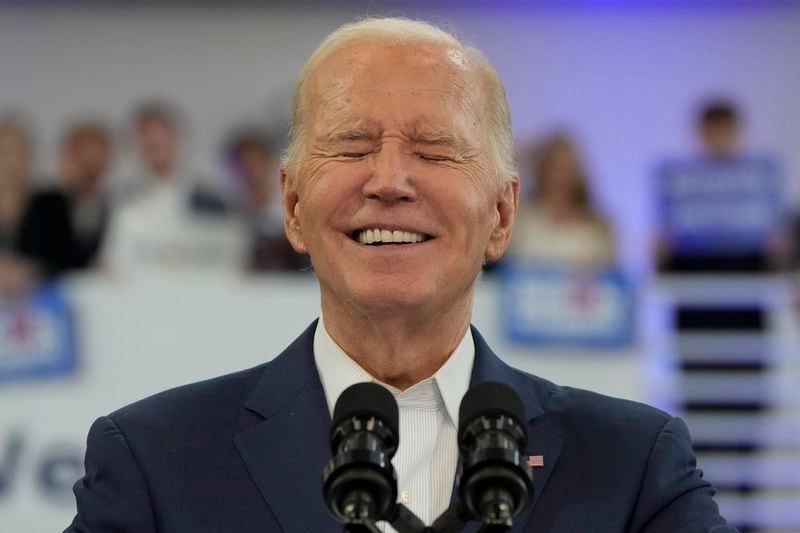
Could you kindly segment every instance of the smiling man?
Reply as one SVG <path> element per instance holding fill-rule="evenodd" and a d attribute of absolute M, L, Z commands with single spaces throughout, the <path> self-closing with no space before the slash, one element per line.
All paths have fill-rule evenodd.
<path fill-rule="evenodd" d="M 530 445 L 527 454 L 544 458 L 536 473 L 534 503 L 516 521 L 514 531 L 684 532 L 733 531 L 718 514 L 711 487 L 696 468 L 684 423 L 650 407 L 559 386 L 509 367 L 500 361 L 470 324 L 474 286 L 484 262 L 499 259 L 508 244 L 517 204 L 518 183 L 513 160 L 513 140 L 502 82 L 483 56 L 433 25 L 401 19 L 369 19 L 339 28 L 322 43 L 303 69 L 295 90 L 290 145 L 281 174 L 286 232 L 295 249 L 310 255 L 321 289 L 322 316 L 276 359 L 257 368 L 162 393 L 99 419 L 89 433 L 85 478 L 75 485 L 78 513 L 68 532 L 330 532 L 342 530 L 326 512 L 321 493 L 321 473 L 327 460 L 331 410 L 344 388 L 361 381 L 379 381 L 394 393 L 400 409 L 400 445 L 395 459 L 401 500 L 428 524 L 449 506 L 458 457 L 456 440 L 459 402 L 471 383 L 502 380 L 516 390 L 525 404 Z"/>

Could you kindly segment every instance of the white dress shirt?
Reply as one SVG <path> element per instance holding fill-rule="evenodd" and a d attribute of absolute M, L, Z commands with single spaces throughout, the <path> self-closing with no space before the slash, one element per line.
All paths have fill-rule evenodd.
<path fill-rule="evenodd" d="M 147 185 L 125 201 L 116 206 L 112 215 L 103 252 L 103 261 L 124 276 L 148 277 L 168 275 L 181 277 L 197 273 L 230 273 L 239 271 L 244 263 L 245 237 L 244 231 L 235 221 L 222 217 L 202 217 L 192 213 L 188 203 L 192 188 L 185 176 L 174 176 L 158 181 L 154 178 L 141 178 Z"/>
<path fill-rule="evenodd" d="M 314 359 L 331 413 L 340 394 L 349 386 L 363 382 L 378 382 L 392 392 L 398 402 L 400 439 L 397 452 L 392 461 L 398 477 L 398 499 L 429 526 L 448 507 L 458 460 L 457 431 L 459 405 L 462 398 L 468 389 L 474 360 L 474 341 L 469 327 L 460 343 L 442 367 L 432 376 L 403 391 L 379 382 L 347 355 L 330 336 L 320 318 L 314 337 Z M 384 533 L 396 531 L 387 524 L 378 523 Z"/>

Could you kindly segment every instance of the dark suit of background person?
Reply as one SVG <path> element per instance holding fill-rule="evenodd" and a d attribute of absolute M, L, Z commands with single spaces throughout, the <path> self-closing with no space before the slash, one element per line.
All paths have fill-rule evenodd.
<path fill-rule="evenodd" d="M 310 255 L 319 285 L 325 332 L 342 352 L 342 367 L 319 367 L 316 356 L 332 361 L 322 348 L 315 352 L 315 324 L 275 360 L 254 369 L 165 392 L 99 419 L 89 433 L 85 477 L 75 485 L 78 513 L 68 533 L 341 532 L 326 512 L 321 496 L 322 470 L 331 453 L 329 449 L 330 405 L 323 383 L 349 363 L 403 393 L 432 378 L 457 355 L 457 339 L 467 338 L 475 286 L 482 262 L 499 260 L 510 239 L 520 189 L 513 159 L 513 136 L 501 81 L 484 57 L 432 25 L 404 19 L 369 19 L 339 28 L 322 43 L 297 79 L 289 149 L 280 171 L 286 234 L 296 251 Z M 535 471 L 535 501 L 532 508 L 516 520 L 515 532 L 689 533 L 733 531 L 719 515 L 711 487 L 696 468 L 684 422 L 646 406 L 554 385 L 506 366 L 489 348 L 476 330 L 472 329 L 474 356 L 464 382 L 500 381 L 514 388 L 524 402 L 530 439 L 528 454 L 543 456 L 544 467 Z M 447 417 L 445 439 L 436 446 L 456 451 L 453 417 Z M 450 465 L 441 459 L 421 457 L 421 468 Z M 400 449 L 416 440 L 408 432 L 400 437 Z M 403 456 L 393 458 L 402 476 Z"/>
<path fill-rule="evenodd" d="M 98 207 L 96 222 L 82 231 L 77 228 L 73 214 L 73 203 L 68 193 L 55 188 L 35 193 L 32 198 L 21 224 L 15 247 L 19 254 L 38 264 L 44 277 L 54 277 L 70 270 L 82 270 L 91 267 L 98 255 L 106 228 L 110 210 L 107 202 L 103 201 Z"/>
<path fill-rule="evenodd" d="M 66 533 L 156 533 L 254 532 L 330 533 L 343 530 L 327 513 L 321 495 L 321 474 L 331 455 L 328 444 L 330 416 L 313 357 L 314 323 L 274 361 L 249 370 L 168 391 L 133 404 L 95 422 L 89 434 L 85 477 L 75 485 L 79 513 Z M 696 468 L 687 429 L 681 420 L 644 405 L 553 384 L 505 365 L 473 328 L 476 352 L 471 382 L 499 381 L 512 385 L 523 401 L 528 419 L 529 455 L 543 455 L 544 468 L 534 470 L 534 505 L 516 520 L 514 531 L 559 532 L 640 532 L 659 533 L 730 532 L 711 497 L 715 491 Z"/>
<path fill-rule="evenodd" d="M 41 277 L 50 278 L 71 270 L 82 270 L 93 266 L 100 250 L 108 222 L 110 210 L 109 201 L 105 190 L 106 180 L 112 157 L 112 137 L 109 129 L 102 123 L 90 120 L 79 120 L 68 125 L 61 141 L 57 184 L 34 193 L 21 221 L 15 246 L 19 254 L 34 263 Z"/>

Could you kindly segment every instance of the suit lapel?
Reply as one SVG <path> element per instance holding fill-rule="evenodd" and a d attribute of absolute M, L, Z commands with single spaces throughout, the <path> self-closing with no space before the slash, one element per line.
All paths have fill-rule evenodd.
<path fill-rule="evenodd" d="M 239 432 L 233 440 L 251 476 L 283 530 L 289 532 L 338 532 L 342 529 L 327 513 L 321 492 L 323 467 L 332 455 L 328 447 L 330 419 L 326 401 L 313 359 L 313 338 L 316 325 L 316 321 L 290 346 L 265 368 L 264 373 L 245 404 L 245 408 L 261 416 L 263 420 Z"/>
<path fill-rule="evenodd" d="M 528 448 L 526 452 L 528 456 L 539 455 L 543 457 L 544 467 L 533 467 L 534 487 L 534 496 L 532 504 L 515 521 L 514 531 L 523 531 L 533 512 L 542 494 L 558 460 L 564 442 L 556 429 L 551 427 L 544 416 L 545 412 L 542 406 L 542 400 L 545 395 L 544 389 L 538 378 L 524 374 L 501 361 L 492 351 L 478 331 L 473 326 L 472 331 L 475 342 L 475 361 L 472 374 L 471 384 L 489 381 L 497 381 L 505 383 L 515 389 L 523 402 L 528 420 Z"/>

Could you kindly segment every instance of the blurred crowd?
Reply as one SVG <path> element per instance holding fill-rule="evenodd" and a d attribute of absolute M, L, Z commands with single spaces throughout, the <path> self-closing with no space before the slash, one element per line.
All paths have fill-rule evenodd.
<path fill-rule="evenodd" d="M 115 275 L 139 275 L 197 271 L 258 272 L 306 269 L 306 258 L 295 253 L 284 236 L 276 173 L 279 156 L 275 139 L 259 127 L 236 128 L 221 151 L 228 187 L 213 187 L 200 176 L 193 175 L 184 167 L 185 129 L 181 114 L 173 107 L 160 102 L 146 102 L 135 110 L 123 136 L 118 136 L 109 124 L 96 120 L 77 120 L 67 125 L 59 139 L 57 165 L 52 176 L 33 178 L 37 152 L 32 127 L 22 114 L 0 113 L 0 287 L 5 294 L 21 295 L 41 281 L 52 279 L 71 272 L 93 270 Z M 123 149 L 136 153 L 135 175 L 127 177 L 119 186 L 112 187 L 111 178 L 116 154 Z"/>
<path fill-rule="evenodd" d="M 796 266 L 798 218 L 790 214 L 787 183 L 770 154 L 751 154 L 742 145 L 742 115 L 734 103 L 721 99 L 702 103 L 694 121 L 699 151 L 674 158 L 673 165 L 677 170 L 670 175 L 654 173 L 656 197 L 651 200 L 657 212 L 652 254 L 654 269 L 662 273 L 719 273 L 742 272 L 754 273 L 784 270 Z M 613 226 L 594 200 L 590 178 L 574 140 L 567 134 L 557 133 L 520 148 L 519 156 L 522 182 L 520 208 L 508 255 L 530 261 L 555 265 L 561 268 L 599 270 L 612 268 L 617 264 L 618 252 Z M 669 205 L 675 191 L 685 205 Z M 686 234 L 693 234 L 700 243 L 687 243 Z M 741 207 L 725 213 L 729 204 Z M 688 212 L 690 216 L 676 222 L 676 218 Z"/>
<path fill-rule="evenodd" d="M 284 236 L 277 175 L 279 156 L 276 139 L 259 127 L 236 128 L 220 151 L 227 187 L 217 188 L 187 170 L 182 157 L 187 140 L 183 115 L 171 105 L 155 101 L 142 104 L 132 114 L 121 136 L 107 123 L 97 120 L 77 120 L 66 125 L 59 139 L 57 164 L 51 176 L 33 178 L 37 154 L 32 127 L 23 114 L 0 113 L 0 290 L 7 295 L 23 295 L 40 281 L 53 279 L 71 272 L 93 270 L 115 275 L 197 271 L 254 273 L 309 270 L 307 258 L 294 252 Z M 508 256 L 534 262 L 589 270 L 608 269 L 617 263 L 617 247 L 613 227 L 593 198 L 591 181 L 576 143 L 568 133 L 555 133 L 519 147 L 522 188 L 520 210 Z M 791 254 L 788 233 L 782 226 L 758 248 L 730 255 L 714 254 L 683 256 L 665 230 L 655 236 L 654 262 L 661 271 L 722 270 L 731 269 L 760 270 L 787 265 Z M 734 104 L 712 101 L 698 113 L 697 128 L 703 158 L 714 163 L 735 159 L 740 151 L 740 118 Z M 110 180 L 117 152 L 133 151 L 136 161 L 134 174 L 113 188 Z"/>

